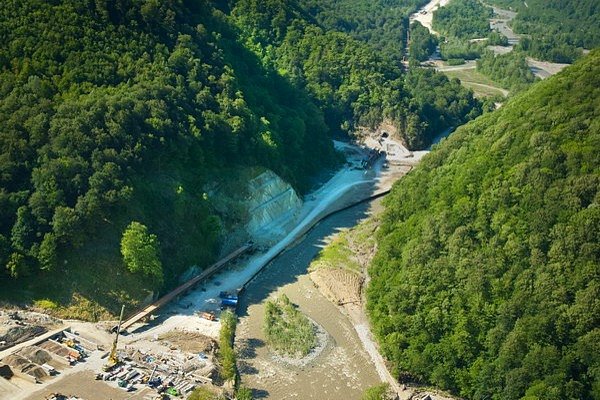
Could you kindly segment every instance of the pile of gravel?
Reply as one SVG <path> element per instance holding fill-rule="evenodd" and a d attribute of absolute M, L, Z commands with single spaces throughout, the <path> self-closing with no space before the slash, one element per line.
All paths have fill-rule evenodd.
<path fill-rule="evenodd" d="M 0 350 L 10 347 L 23 342 L 40 335 L 46 332 L 50 329 L 60 325 L 60 320 L 44 314 L 22 310 L 0 310 Z"/>
<path fill-rule="evenodd" d="M 30 346 L 23 349 L 17 353 L 28 359 L 32 362 L 41 365 L 47 363 L 52 360 L 52 356 L 48 352 L 41 348 L 37 346 Z"/>

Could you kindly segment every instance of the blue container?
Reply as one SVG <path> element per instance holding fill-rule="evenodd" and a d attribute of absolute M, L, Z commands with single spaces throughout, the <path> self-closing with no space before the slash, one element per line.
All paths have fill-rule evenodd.
<path fill-rule="evenodd" d="M 222 298 L 221 305 L 224 306 L 233 306 L 233 307 L 237 306 L 238 300 L 236 299 L 228 298 L 224 298 L 223 300 Z"/>

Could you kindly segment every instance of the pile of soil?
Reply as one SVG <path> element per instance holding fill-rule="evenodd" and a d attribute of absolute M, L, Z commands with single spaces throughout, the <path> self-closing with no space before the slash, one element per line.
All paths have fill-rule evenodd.
<path fill-rule="evenodd" d="M 0 350 L 11 347 L 47 332 L 45 327 L 33 325 L 20 325 L 9 322 L 4 325 L 0 325 Z"/>
<path fill-rule="evenodd" d="M 39 346 L 44 349 L 57 355 L 57 356 L 67 358 L 71 352 L 70 352 L 69 348 L 58 343 L 51 341 L 43 341 Z"/>
<path fill-rule="evenodd" d="M 11 379 L 14 374 L 13 373 L 9 365 L 0 365 L 0 377 L 7 379 Z"/>
<path fill-rule="evenodd" d="M 0 310 L 0 350 L 11 347 L 40 335 L 57 326 L 60 325 L 60 321 L 44 314 L 20 310 Z"/>
<path fill-rule="evenodd" d="M 159 336 L 159 339 L 169 342 L 173 346 L 178 349 L 185 352 L 194 353 L 203 352 L 207 354 L 211 354 L 217 349 L 217 342 L 210 337 L 194 332 L 173 330 Z"/>
<path fill-rule="evenodd" d="M 31 362 L 27 359 L 17 354 L 11 354 L 3 359 L 3 362 L 10 366 L 12 370 L 27 374 L 39 380 L 43 379 L 49 376 L 47 372 L 41 367 Z"/>
<path fill-rule="evenodd" d="M 22 371 L 23 372 L 33 377 L 37 380 L 42 380 L 45 378 L 49 377 L 49 376 L 48 372 L 41 367 L 34 364 L 30 364 L 29 366 Z"/>
<path fill-rule="evenodd" d="M 21 356 L 15 354 L 11 354 L 3 359 L 4 364 L 5 363 L 11 367 L 16 370 L 21 371 L 30 364 L 31 364 L 27 359 Z"/>
<path fill-rule="evenodd" d="M 52 360 L 52 356 L 48 352 L 41 348 L 37 346 L 30 346 L 21 350 L 18 354 L 28 359 L 32 362 L 41 365 L 47 363 Z"/>

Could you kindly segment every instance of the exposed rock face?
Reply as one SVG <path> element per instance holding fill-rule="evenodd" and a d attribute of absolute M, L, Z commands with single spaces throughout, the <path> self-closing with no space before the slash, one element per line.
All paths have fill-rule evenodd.
<path fill-rule="evenodd" d="M 249 219 L 245 226 L 250 237 L 259 244 L 267 245 L 275 243 L 292 229 L 302 206 L 302 201 L 291 186 L 272 171 L 268 170 L 248 181 L 248 200 L 246 204 Z"/>

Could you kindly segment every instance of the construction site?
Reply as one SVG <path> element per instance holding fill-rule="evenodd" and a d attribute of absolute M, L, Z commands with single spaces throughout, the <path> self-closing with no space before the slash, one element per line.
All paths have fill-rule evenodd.
<path fill-rule="evenodd" d="M 226 387 L 219 377 L 216 353 L 220 310 L 237 306 L 237 293 L 222 292 L 201 309 L 190 309 L 174 301 L 184 296 L 200 282 L 206 283 L 227 264 L 250 250 L 253 244 L 247 243 L 205 270 L 152 303 L 135 312 L 125 319 L 123 308 L 118 322 L 90 323 L 75 321 L 63 321 L 30 311 L 0 311 L 0 399 L 13 400 L 70 400 L 141 399 L 146 400 L 184 398 L 201 384 L 216 392 L 224 392 Z M 166 324 L 161 324 L 162 331 L 154 331 L 146 324 L 157 316 L 152 313 L 170 303 L 171 308 L 184 308 L 198 324 L 187 324 L 184 329 Z M 170 310 L 165 315 L 178 312 Z"/>
<path fill-rule="evenodd" d="M 64 321 L 26 310 L 0 312 L 0 400 L 115 400 L 136 399 L 147 400 L 185 398 L 196 388 L 203 387 L 228 398 L 232 398 L 233 384 L 220 379 L 220 365 L 217 357 L 221 310 L 236 309 L 239 292 L 270 262 L 284 251 L 326 215 L 358 202 L 387 193 L 392 182 L 393 169 L 381 168 L 385 163 L 384 146 L 375 149 L 357 148 L 349 158 L 349 165 L 306 199 L 294 220 L 295 226 L 279 242 L 263 251 L 255 251 L 261 244 L 247 242 L 151 303 L 143 305 L 137 310 L 125 310 L 117 321 L 100 322 Z M 273 215 L 263 221 L 267 225 L 279 217 L 276 206 Z M 267 199 L 265 203 L 272 205 L 274 201 Z"/>
<path fill-rule="evenodd" d="M 0 399 L 80 399 L 84 400 L 105 399 L 160 399 L 183 397 L 199 385 L 220 385 L 215 356 L 217 345 L 214 339 L 199 333 L 174 330 L 153 338 L 138 338 L 134 340 L 124 336 L 119 344 L 117 333 L 111 334 L 102 326 L 78 322 L 72 325 L 64 325 L 6 349 L 0 353 Z M 31 329 L 44 330 L 36 326 L 22 324 Z M 5 345 L 10 343 L 4 340 Z"/>

